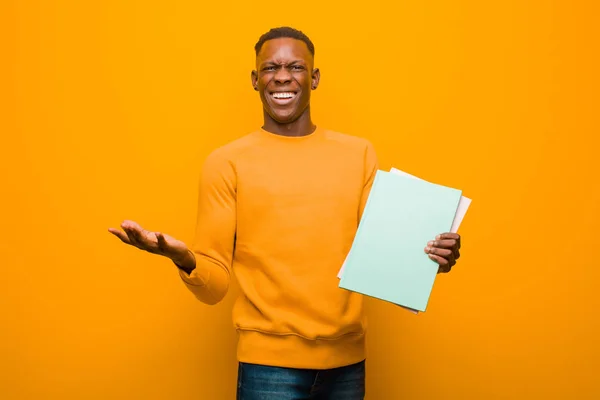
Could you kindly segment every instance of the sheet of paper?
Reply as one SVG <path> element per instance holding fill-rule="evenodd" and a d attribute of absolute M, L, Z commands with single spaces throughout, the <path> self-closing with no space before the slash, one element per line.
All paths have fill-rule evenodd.
<path fill-rule="evenodd" d="M 457 232 L 462 221 L 470 205 L 472 200 L 464 196 L 461 196 L 454 220 L 453 221 L 451 229 L 448 231 L 455 233 Z M 396 168 L 391 168 L 390 172 L 395 174 L 422 180 L 422 179 L 415 176 L 407 173 Z M 342 266 L 337 275 L 338 279 L 340 279 L 343 273 L 345 266 L 345 261 Z"/>
<path fill-rule="evenodd" d="M 453 222 L 461 195 L 461 191 L 390 172 L 378 171 L 357 232 L 353 245 L 347 258 L 339 286 L 342 288 L 387 301 L 417 311 L 425 311 L 431 290 L 437 273 L 438 265 L 423 254 L 424 243 L 440 232 L 449 231 Z"/>
<path fill-rule="evenodd" d="M 471 199 L 464 196 L 461 196 L 455 217 L 451 228 L 449 232 L 456 233 L 471 203 Z M 407 173 L 396 168 L 391 168 L 390 172 L 400 175 L 411 177 L 417 179 L 422 179 Z"/>
<path fill-rule="evenodd" d="M 464 196 L 461 196 L 457 210 L 450 232 L 456 233 L 471 203 L 471 199 Z M 392 168 L 390 172 L 401 175 L 417 179 L 422 179 L 407 173 L 396 168 Z M 418 314 L 418 311 L 405 307 L 399 306 L 415 314 Z"/>

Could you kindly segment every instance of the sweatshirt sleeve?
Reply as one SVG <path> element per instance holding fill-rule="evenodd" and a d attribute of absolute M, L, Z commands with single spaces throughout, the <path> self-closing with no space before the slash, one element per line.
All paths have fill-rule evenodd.
<path fill-rule="evenodd" d="M 236 195 L 237 179 L 233 162 L 218 152 L 213 152 L 207 157 L 200 176 L 197 213 L 195 234 L 190 249 L 194 254 L 196 261 L 196 267 L 189 275 L 180 268 L 179 273 L 186 286 L 201 302 L 212 305 L 221 301 L 225 296 L 229 287 L 234 247 L 236 228 Z"/>
<path fill-rule="evenodd" d="M 379 167 L 378 161 L 375 150 L 372 144 L 368 140 L 365 151 L 364 162 L 364 186 L 363 188 L 358 216 L 358 222 L 360 223 L 367 202 L 375 177 L 377 171 Z"/>

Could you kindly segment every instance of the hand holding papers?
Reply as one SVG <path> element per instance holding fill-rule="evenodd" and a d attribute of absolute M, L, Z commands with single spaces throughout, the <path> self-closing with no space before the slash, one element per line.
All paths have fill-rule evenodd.
<path fill-rule="evenodd" d="M 427 182 L 393 168 L 391 172 L 378 171 L 352 247 L 340 272 L 340 287 L 397 304 L 414 311 L 425 311 L 429 297 L 438 269 L 438 264 L 431 260 L 423 251 L 424 246 L 437 235 L 444 232 L 456 232 L 472 200 L 460 195 L 462 191 Z"/>

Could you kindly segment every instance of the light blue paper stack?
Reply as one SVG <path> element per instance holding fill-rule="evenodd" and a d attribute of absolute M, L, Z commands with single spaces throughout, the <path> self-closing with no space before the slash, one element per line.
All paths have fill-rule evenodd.
<path fill-rule="evenodd" d="M 406 174 L 378 171 L 351 249 L 339 275 L 340 279 L 339 287 L 396 304 L 415 312 L 425 311 L 438 269 L 438 264 L 429 258 L 424 251 L 428 241 L 432 240 L 440 233 L 454 231 L 458 228 L 453 223 L 462 198 L 461 220 L 471 199 L 463 198 L 460 190 L 431 183 Z"/>

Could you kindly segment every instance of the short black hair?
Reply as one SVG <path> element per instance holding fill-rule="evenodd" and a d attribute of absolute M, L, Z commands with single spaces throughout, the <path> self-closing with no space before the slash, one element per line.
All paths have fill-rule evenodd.
<path fill-rule="evenodd" d="M 299 40 L 305 42 L 312 56 L 314 57 L 315 51 L 314 46 L 311 40 L 302 32 L 296 29 L 286 26 L 281 27 L 273 28 L 261 36 L 255 46 L 256 55 L 258 55 L 264 43 L 269 40 L 280 38 L 291 38 Z"/>

